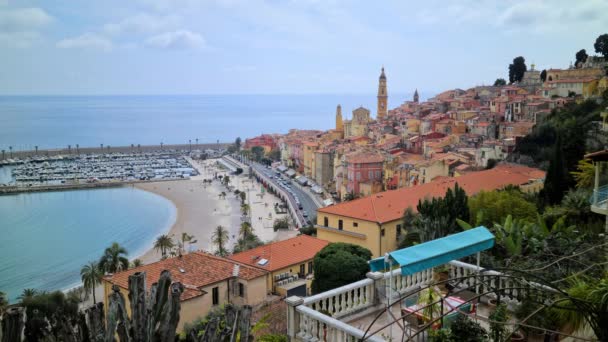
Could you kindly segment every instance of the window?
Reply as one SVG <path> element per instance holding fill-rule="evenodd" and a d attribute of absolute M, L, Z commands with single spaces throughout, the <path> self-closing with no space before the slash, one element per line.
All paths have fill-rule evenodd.
<path fill-rule="evenodd" d="M 330 226 L 328 224 L 328 217 L 324 217 L 324 226 L 326 227 Z"/>
<path fill-rule="evenodd" d="M 240 297 L 245 297 L 245 291 L 244 284 L 240 283 L 237 285 L 239 286 L 238 289 L 239 293 L 238 291 Z"/>
<path fill-rule="evenodd" d="M 301 264 L 300 267 L 300 273 L 299 271 L 300 276 L 304 276 L 305 274 L 305 264 Z"/>
<path fill-rule="evenodd" d="M 361 180 L 361 174 L 360 172 L 356 172 L 356 179 L 357 181 Z"/>
<path fill-rule="evenodd" d="M 398 224 L 396 227 L 396 240 L 399 240 L 401 235 L 401 224 Z"/>
<path fill-rule="evenodd" d="M 385 228 L 381 228 L 381 236 L 384 237 L 385 235 Z"/>
<path fill-rule="evenodd" d="M 338 223 L 338 228 L 339 230 L 343 230 L 343 220 L 339 220 Z"/>
<path fill-rule="evenodd" d="M 358 222 L 353 222 L 353 227 L 358 227 Z"/>
<path fill-rule="evenodd" d="M 219 287 L 214 287 L 212 290 L 212 305 L 219 305 Z"/>
<path fill-rule="evenodd" d="M 312 274 L 313 272 L 313 262 L 311 261 L 309 262 L 308 263 L 308 274 Z"/>

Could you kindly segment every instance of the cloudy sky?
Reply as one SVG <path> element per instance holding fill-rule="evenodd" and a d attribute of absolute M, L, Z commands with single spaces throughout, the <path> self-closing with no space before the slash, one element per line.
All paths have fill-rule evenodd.
<path fill-rule="evenodd" d="M 498 77 L 506 77 L 507 64 L 515 57 L 523 54 L 528 64 L 535 62 L 538 68 L 567 67 L 577 51 L 583 47 L 592 55 L 594 38 L 608 31 L 608 0 L 562 1 L 453 1 L 431 0 L 419 1 L 315 0 L 45 0 L 0 0 L 0 94 L 215 94 L 250 93 L 374 93 L 380 68 L 383 64 L 387 71 L 390 91 L 404 93 L 416 88 L 431 92 L 449 88 L 491 83 Z"/>

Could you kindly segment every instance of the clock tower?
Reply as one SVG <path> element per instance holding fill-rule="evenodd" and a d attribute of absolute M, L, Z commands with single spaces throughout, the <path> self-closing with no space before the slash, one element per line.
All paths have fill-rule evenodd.
<path fill-rule="evenodd" d="M 386 76 L 384 71 L 384 67 L 381 68 L 381 74 L 379 78 L 379 82 L 377 100 L 377 119 L 382 119 L 387 117 L 388 111 L 388 102 L 387 83 Z"/>

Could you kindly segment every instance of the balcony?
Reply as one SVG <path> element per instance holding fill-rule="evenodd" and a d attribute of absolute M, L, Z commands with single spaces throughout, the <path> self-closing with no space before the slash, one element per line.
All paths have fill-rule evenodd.
<path fill-rule="evenodd" d="M 594 189 L 593 194 L 590 200 L 591 204 L 591 210 L 596 213 L 606 215 L 608 215 L 608 185 L 605 185 Z"/>
<path fill-rule="evenodd" d="M 428 330 L 437 326 L 438 322 L 447 323 L 447 319 L 461 313 L 466 307 L 469 315 L 473 315 L 483 327 L 489 330 L 488 318 L 493 306 L 488 303 L 500 294 L 500 301 L 507 304 L 508 309 L 513 310 L 528 295 L 551 292 L 554 290 L 541 285 L 458 261 L 451 261 L 444 267 L 448 269 L 449 280 L 434 280 L 434 269 L 428 269 L 406 276 L 401 276 L 401 268 L 388 272 L 369 272 L 366 279 L 329 291 L 305 298 L 295 296 L 287 298 L 288 310 L 288 334 L 292 341 L 386 341 L 392 336 L 394 341 L 428 341 Z M 458 302 L 431 323 L 424 325 L 418 324 L 413 314 L 408 314 L 403 309 L 411 306 L 413 298 L 424 288 L 439 287 L 459 298 Z M 516 324 L 511 319 L 510 324 Z"/>

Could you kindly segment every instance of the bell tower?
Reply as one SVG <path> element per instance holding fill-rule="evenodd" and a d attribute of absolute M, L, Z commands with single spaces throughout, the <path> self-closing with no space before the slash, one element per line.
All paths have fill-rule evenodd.
<path fill-rule="evenodd" d="M 419 101 L 419 95 L 417 89 L 416 89 L 414 94 L 413 97 L 413 102 L 418 103 Z"/>
<path fill-rule="evenodd" d="M 381 68 L 381 74 L 379 78 L 379 82 L 377 100 L 377 119 L 382 119 L 386 117 L 388 113 L 388 103 L 387 83 L 386 76 L 384 71 L 384 67 Z"/>
<path fill-rule="evenodd" d="M 343 131 L 343 121 L 342 114 L 341 105 L 338 105 L 336 111 L 336 116 L 335 121 L 336 119 L 335 127 L 336 131 Z"/>

